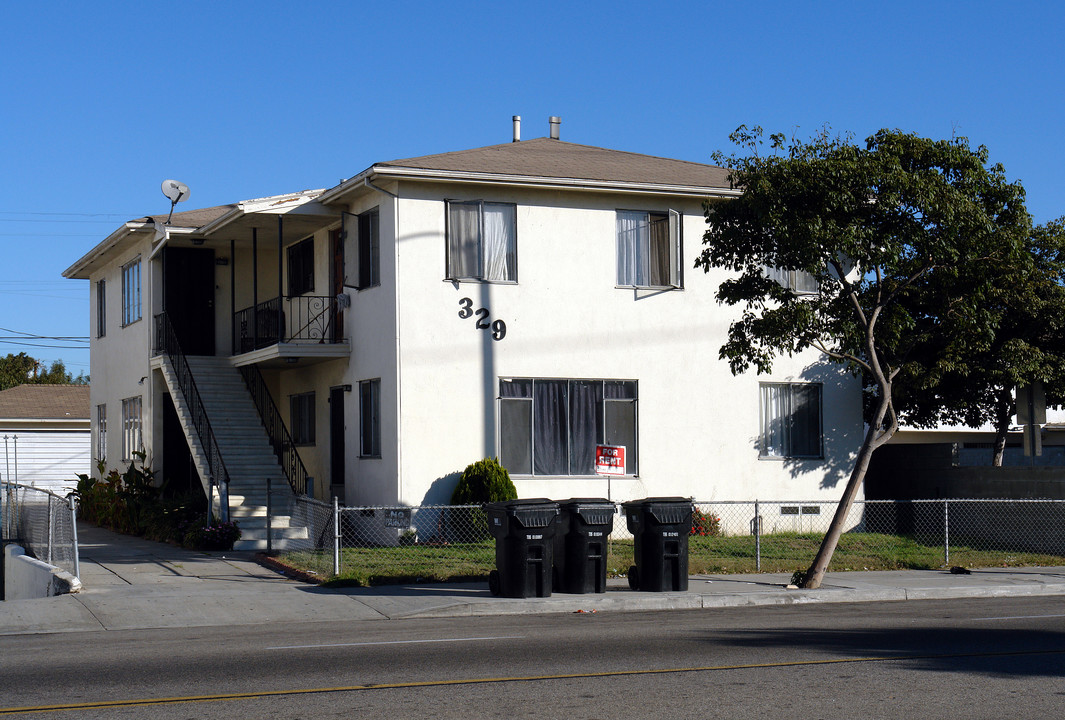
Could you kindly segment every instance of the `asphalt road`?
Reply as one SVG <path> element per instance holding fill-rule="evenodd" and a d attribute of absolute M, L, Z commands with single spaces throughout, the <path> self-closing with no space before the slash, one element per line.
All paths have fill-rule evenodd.
<path fill-rule="evenodd" d="M 692 611 L 558 615 L 258 626 L 8 636 L 0 637 L 0 717 L 155 718 L 616 718 L 1054 718 L 1065 712 L 1065 599 L 1050 597 L 721 609 Z"/>

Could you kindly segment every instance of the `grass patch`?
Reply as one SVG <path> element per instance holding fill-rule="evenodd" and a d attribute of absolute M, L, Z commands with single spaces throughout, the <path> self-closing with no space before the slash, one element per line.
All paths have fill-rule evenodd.
<path fill-rule="evenodd" d="M 364 586 L 419 582 L 447 582 L 484 581 L 495 566 L 495 544 L 493 539 L 477 543 L 442 545 L 418 544 L 406 546 L 370 548 L 342 548 L 340 560 L 341 573 L 332 576 L 332 551 L 302 551 L 285 553 L 280 558 L 284 563 L 323 578 L 328 586 Z M 910 538 L 872 533 L 845 533 L 841 538 L 829 571 L 868 570 L 935 569 L 945 567 L 942 545 L 922 543 Z M 755 541 L 752 536 L 689 537 L 689 574 L 757 573 Z M 822 534 L 778 533 L 763 536 L 760 543 L 761 573 L 790 573 L 808 568 L 823 539 Z M 950 564 L 972 567 L 1065 566 L 1065 557 L 1038 553 L 988 550 L 959 546 L 950 548 Z M 607 566 L 609 576 L 624 576 L 633 561 L 633 541 L 629 539 L 611 540 Z"/>

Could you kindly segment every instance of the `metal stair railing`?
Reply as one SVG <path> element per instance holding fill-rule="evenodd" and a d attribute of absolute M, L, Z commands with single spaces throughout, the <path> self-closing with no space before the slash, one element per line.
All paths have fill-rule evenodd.
<path fill-rule="evenodd" d="M 297 495 L 307 495 L 307 471 L 289 432 L 258 368 L 252 364 L 238 368 L 251 394 L 275 455 L 287 478 L 292 491 Z"/>
<path fill-rule="evenodd" d="M 155 316 L 156 352 L 165 354 L 170 361 L 177 379 L 178 386 L 183 395 L 192 419 L 192 423 L 205 454 L 210 475 L 208 484 L 219 488 L 221 507 L 224 521 L 229 521 L 228 495 L 229 476 L 205 408 L 186 357 L 180 347 L 180 343 L 165 312 Z"/>

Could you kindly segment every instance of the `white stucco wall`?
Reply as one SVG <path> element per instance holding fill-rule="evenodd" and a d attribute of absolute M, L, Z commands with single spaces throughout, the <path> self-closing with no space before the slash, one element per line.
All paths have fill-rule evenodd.
<path fill-rule="evenodd" d="M 97 405 L 107 404 L 106 463 L 107 470 L 122 466 L 122 399 L 140 396 L 142 400 L 142 433 L 144 447 L 151 458 L 155 447 L 152 424 L 149 420 L 154 414 L 152 373 L 150 369 L 153 317 L 158 311 L 161 288 L 158 279 L 160 272 L 158 260 L 148 261 L 151 234 L 141 233 L 130 236 L 122 247 L 116 249 L 115 261 L 90 276 L 92 335 L 90 361 L 90 410 L 92 421 L 91 453 L 95 462 L 98 440 Z M 141 259 L 141 319 L 122 327 L 122 266 L 139 255 Z M 96 283 L 101 279 L 106 279 L 106 334 L 98 338 Z M 158 438 L 162 437 L 160 412 Z"/>
<path fill-rule="evenodd" d="M 613 480 L 611 498 L 622 500 L 654 495 L 683 495 L 700 499 L 805 498 L 837 497 L 861 438 L 862 424 L 858 381 L 820 362 L 814 353 L 778 361 L 773 376 L 733 376 L 717 355 L 733 312 L 718 305 L 713 297 L 721 276 L 692 270 L 705 223 L 698 200 L 466 186 L 437 187 L 405 183 L 400 187 L 398 256 L 399 314 L 399 500 L 412 504 L 447 501 L 454 474 L 481 457 L 497 454 L 496 400 L 499 377 L 621 379 L 639 381 L 639 476 Z M 445 281 L 444 198 L 517 203 L 518 284 L 453 283 Z M 669 210 L 683 211 L 684 290 L 638 291 L 616 287 L 616 209 Z M 758 460 L 759 380 L 824 382 L 825 460 Z M 608 483 L 602 478 L 513 477 L 522 497 L 605 497 Z M 460 299 L 466 297 L 507 324 L 507 336 L 498 342 L 458 315 Z"/>

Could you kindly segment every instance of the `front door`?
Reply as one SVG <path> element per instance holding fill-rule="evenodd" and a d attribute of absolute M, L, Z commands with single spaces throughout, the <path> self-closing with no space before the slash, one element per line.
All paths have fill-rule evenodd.
<path fill-rule="evenodd" d="M 163 250 L 164 276 L 164 292 L 163 307 L 168 316 L 183 353 L 187 355 L 215 355 L 215 309 L 214 304 L 215 282 L 214 250 L 201 248 L 177 248 L 168 246 Z"/>

